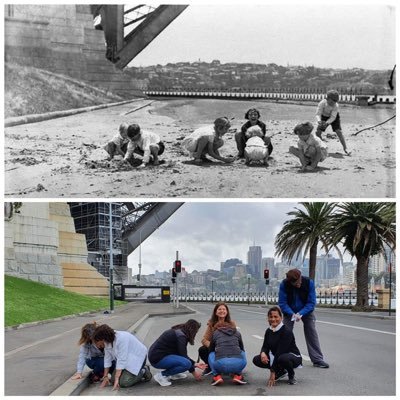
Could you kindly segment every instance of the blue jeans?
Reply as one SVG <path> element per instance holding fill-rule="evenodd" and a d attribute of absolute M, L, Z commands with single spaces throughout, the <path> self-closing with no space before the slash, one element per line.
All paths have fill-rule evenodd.
<path fill-rule="evenodd" d="M 211 352 L 208 359 L 211 370 L 213 375 L 224 374 L 241 374 L 242 370 L 246 367 L 247 363 L 246 358 L 246 353 L 242 350 L 240 358 L 223 358 L 216 360 L 215 357 L 215 352 Z"/>
<path fill-rule="evenodd" d="M 101 377 L 103 376 L 104 368 L 104 357 L 94 357 L 90 359 L 86 359 L 86 364 L 89 368 L 93 370 L 93 373 L 97 376 Z M 110 367 L 110 373 L 112 373 L 115 368 L 115 361 L 112 362 L 112 367 Z"/>
<path fill-rule="evenodd" d="M 192 368 L 193 364 L 189 359 L 182 356 L 176 355 L 170 355 L 166 356 L 158 362 L 151 365 L 158 369 L 165 369 L 161 373 L 162 375 L 167 377 L 173 375 L 187 371 Z"/>

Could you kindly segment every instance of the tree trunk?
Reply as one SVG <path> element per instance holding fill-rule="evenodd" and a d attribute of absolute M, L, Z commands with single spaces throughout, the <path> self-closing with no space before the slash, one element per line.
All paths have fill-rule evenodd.
<path fill-rule="evenodd" d="M 360 309 L 369 309 L 368 290 L 368 257 L 360 256 L 357 260 L 356 274 L 357 280 L 357 296 L 356 307 Z"/>
<path fill-rule="evenodd" d="M 317 239 L 310 248 L 309 271 L 309 278 L 315 281 L 315 275 L 317 255 L 318 239 Z"/>

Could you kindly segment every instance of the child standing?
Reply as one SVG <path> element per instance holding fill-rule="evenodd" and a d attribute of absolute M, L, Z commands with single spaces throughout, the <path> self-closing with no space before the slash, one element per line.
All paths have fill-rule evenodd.
<path fill-rule="evenodd" d="M 158 156 L 164 153 L 165 147 L 163 143 L 160 139 L 159 135 L 153 132 L 141 130 L 140 126 L 136 124 L 133 124 L 128 126 L 127 132 L 127 136 L 129 140 L 126 153 L 124 157 L 124 162 L 128 162 L 134 159 L 134 153 L 138 154 L 143 156 L 143 161 L 140 167 L 145 167 L 152 160 L 154 165 L 159 165 Z"/>
<path fill-rule="evenodd" d="M 228 132 L 230 125 L 228 118 L 224 117 L 219 117 L 214 122 L 214 126 L 208 126 L 197 129 L 183 140 L 182 145 L 190 154 L 194 159 L 195 162 L 200 164 L 205 161 L 209 161 L 206 156 L 207 154 L 216 159 L 226 163 L 230 163 L 234 161 L 234 157 L 222 157 L 219 153 L 219 148 L 223 146 L 224 142 L 221 137 Z"/>
<path fill-rule="evenodd" d="M 337 135 L 345 153 L 348 155 L 352 154 L 347 150 L 347 146 L 342 132 L 340 121 L 338 101 L 339 101 L 339 93 L 335 90 L 329 90 L 327 93 L 326 99 L 323 99 L 318 105 L 316 114 L 316 118 L 318 125 L 316 133 L 316 136 L 322 139 L 322 131 L 323 133 L 330 124 L 333 130 Z"/>
<path fill-rule="evenodd" d="M 294 133 L 298 135 L 299 141 L 298 140 L 297 148 L 293 146 L 289 147 L 289 152 L 299 158 L 301 163 L 301 171 L 314 171 L 318 163 L 323 161 L 327 156 L 327 146 L 320 138 L 312 135 L 313 125 L 311 122 L 304 122 L 295 126 Z"/>
<path fill-rule="evenodd" d="M 124 157 L 126 152 L 128 143 L 127 131 L 129 125 L 126 123 L 122 123 L 119 127 L 119 131 L 104 147 L 104 149 L 109 155 L 108 159 L 109 161 L 113 159 L 114 155 L 120 155 Z"/>
<path fill-rule="evenodd" d="M 78 343 L 80 346 L 79 358 L 77 364 L 77 372 L 73 375 L 72 379 L 82 379 L 82 372 L 85 366 L 86 365 L 93 370 L 90 376 L 90 380 L 93 382 L 98 382 L 103 377 L 104 365 L 104 352 L 95 346 L 92 341 L 92 337 L 95 330 L 97 326 L 95 322 L 93 323 L 89 323 L 83 326 L 81 330 L 81 337 Z"/>

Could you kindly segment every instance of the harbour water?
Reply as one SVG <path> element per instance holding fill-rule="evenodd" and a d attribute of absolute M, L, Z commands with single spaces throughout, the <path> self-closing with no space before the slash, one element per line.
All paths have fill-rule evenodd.
<path fill-rule="evenodd" d="M 265 121 L 282 120 L 304 121 L 308 120 L 314 122 L 315 120 L 316 103 L 305 104 L 292 104 L 272 102 L 263 100 L 237 100 L 215 99 L 167 99 L 163 98 L 156 103 L 158 103 L 152 112 L 161 115 L 170 117 L 189 126 L 194 126 L 208 124 L 212 123 L 216 117 L 223 116 L 234 119 L 231 124 L 242 123 L 244 120 L 244 115 L 249 108 L 255 107 L 261 112 L 261 120 Z M 351 123 L 356 124 L 360 124 L 360 129 L 380 123 L 392 117 L 395 113 L 395 106 L 386 108 L 364 107 L 349 105 L 340 105 L 340 113 L 342 124 Z M 386 123 L 395 126 L 395 119 L 393 119 Z"/>

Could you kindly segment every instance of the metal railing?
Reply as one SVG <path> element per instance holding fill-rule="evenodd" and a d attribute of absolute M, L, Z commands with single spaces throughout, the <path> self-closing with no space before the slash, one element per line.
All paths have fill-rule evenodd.
<path fill-rule="evenodd" d="M 190 302 L 216 302 L 221 301 L 231 303 L 246 303 L 249 301 L 254 304 L 266 302 L 266 298 L 265 293 L 258 292 L 254 293 L 241 292 L 235 293 L 213 293 L 209 292 L 199 293 L 190 293 L 190 292 L 185 295 L 185 293 L 179 293 L 179 301 Z M 334 306 L 354 306 L 356 303 L 356 291 L 336 292 L 326 292 L 317 291 L 317 305 Z M 267 294 L 267 300 L 268 304 L 277 304 L 278 300 L 278 291 Z M 369 293 L 369 304 L 372 306 L 378 306 L 378 297 L 375 291 L 374 292 Z"/>

